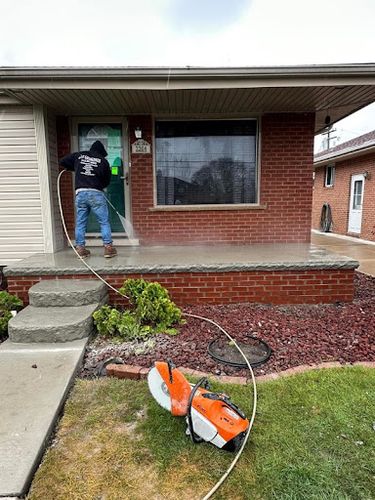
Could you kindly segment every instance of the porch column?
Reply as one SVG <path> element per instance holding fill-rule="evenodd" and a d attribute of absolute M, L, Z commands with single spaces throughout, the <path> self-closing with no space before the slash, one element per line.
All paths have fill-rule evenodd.
<path fill-rule="evenodd" d="M 53 209 L 52 202 L 51 173 L 49 163 L 46 109 L 41 105 L 34 105 L 33 110 L 35 126 L 38 169 L 41 205 L 41 211 L 43 228 L 44 252 L 48 253 L 52 253 L 56 251 L 56 241 L 54 231 Z"/>

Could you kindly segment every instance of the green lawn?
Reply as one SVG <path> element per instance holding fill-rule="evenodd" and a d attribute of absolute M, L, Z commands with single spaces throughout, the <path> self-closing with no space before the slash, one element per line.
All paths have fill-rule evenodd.
<path fill-rule="evenodd" d="M 173 417 L 155 403 L 149 394 L 146 383 L 106 378 L 94 381 L 78 380 L 67 404 L 54 441 L 36 475 L 28 498 L 34 500 L 53 500 L 194 499 L 203 497 L 226 469 L 233 456 L 210 445 L 193 445 L 185 435 L 184 419 Z M 258 385 L 259 395 L 258 411 L 252 434 L 244 453 L 234 471 L 216 495 L 215 499 L 320 499 L 375 499 L 375 369 L 347 368 L 315 371 Z M 249 396 L 250 387 L 215 385 L 215 389 L 222 389 L 250 415 L 251 403 Z"/>

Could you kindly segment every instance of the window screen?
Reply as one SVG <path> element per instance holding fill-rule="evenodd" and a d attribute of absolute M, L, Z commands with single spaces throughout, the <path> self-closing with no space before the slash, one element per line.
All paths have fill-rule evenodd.
<path fill-rule="evenodd" d="M 155 130 L 157 198 L 158 205 L 230 204 L 257 203 L 257 173 L 256 148 L 257 122 L 253 120 L 202 120 L 200 121 L 162 121 L 156 122 Z"/>

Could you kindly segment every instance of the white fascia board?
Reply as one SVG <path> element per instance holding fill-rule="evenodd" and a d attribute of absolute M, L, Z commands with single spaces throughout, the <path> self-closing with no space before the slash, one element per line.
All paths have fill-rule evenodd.
<path fill-rule="evenodd" d="M 347 159 L 353 158 L 354 157 L 363 156 L 372 152 L 375 152 L 375 144 L 372 146 L 360 149 L 357 149 L 353 151 L 341 154 L 334 155 L 320 160 L 314 161 L 314 168 L 318 168 L 327 164 L 332 163 L 338 163 Z"/>
<path fill-rule="evenodd" d="M 157 89 L 230 88 L 294 87 L 365 85 L 375 85 L 375 64 L 351 64 L 343 65 L 260 67 L 224 68 L 176 67 L 172 68 L 144 67 L 69 67 L 56 67 L 52 68 L 40 67 L 0 67 L 0 88 L 9 89 L 32 88 L 70 88 L 74 89 L 95 88 L 129 89 L 133 88 L 148 89 Z"/>

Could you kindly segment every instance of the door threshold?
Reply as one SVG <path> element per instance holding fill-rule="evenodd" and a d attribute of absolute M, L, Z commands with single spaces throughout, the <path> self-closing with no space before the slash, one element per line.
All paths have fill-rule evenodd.
<path fill-rule="evenodd" d="M 119 238 L 113 237 L 113 245 L 117 247 L 126 246 L 139 246 L 139 240 L 134 238 L 128 239 L 130 238 L 123 238 L 125 237 Z M 86 237 L 86 246 L 91 247 L 99 247 L 103 246 L 103 242 L 102 242 L 101 238 L 93 237 Z"/>

